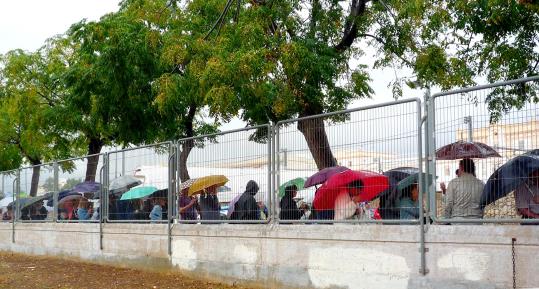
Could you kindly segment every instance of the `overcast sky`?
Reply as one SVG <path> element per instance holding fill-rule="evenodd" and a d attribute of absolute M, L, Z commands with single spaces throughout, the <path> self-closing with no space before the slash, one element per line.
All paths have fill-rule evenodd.
<path fill-rule="evenodd" d="M 119 0 L 50 0 L 46 1 L 40 0 L 1 0 L 0 5 L 0 55 L 8 51 L 19 48 L 24 50 L 33 51 L 41 47 L 46 39 L 58 34 L 64 33 L 72 24 L 85 18 L 89 20 L 97 20 L 104 14 L 117 11 Z M 356 101 L 349 107 L 355 107 L 377 103 L 391 101 L 392 97 L 391 90 L 386 86 L 394 77 L 395 73 L 392 68 L 383 70 L 371 70 L 372 86 L 375 92 L 373 99 Z M 371 65 L 374 51 L 370 51 L 356 63 Z M 404 98 L 422 97 L 422 91 L 405 89 Z M 233 120 L 232 122 L 223 126 L 223 130 L 237 128 L 245 125 L 238 120 Z M 397 71 L 399 75 L 408 74 L 403 71 Z"/>

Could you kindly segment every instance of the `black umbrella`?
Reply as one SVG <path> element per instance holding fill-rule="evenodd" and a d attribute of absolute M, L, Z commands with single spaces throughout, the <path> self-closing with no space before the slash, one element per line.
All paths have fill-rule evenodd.
<path fill-rule="evenodd" d="M 394 198 L 397 192 L 397 184 L 401 181 L 410 176 L 414 174 L 418 174 L 419 170 L 418 168 L 408 167 L 399 167 L 387 171 L 382 174 L 387 176 L 389 180 L 389 188 L 384 191 L 379 195 L 380 201 L 379 207 L 379 212 L 382 219 L 399 219 L 399 210 L 396 206 Z"/>
<path fill-rule="evenodd" d="M 525 153 L 510 160 L 498 168 L 490 177 L 483 190 L 480 202 L 482 208 L 491 203 L 505 196 L 512 191 L 513 191 L 520 185 L 528 179 L 532 173 L 539 170 L 539 148 Z"/>

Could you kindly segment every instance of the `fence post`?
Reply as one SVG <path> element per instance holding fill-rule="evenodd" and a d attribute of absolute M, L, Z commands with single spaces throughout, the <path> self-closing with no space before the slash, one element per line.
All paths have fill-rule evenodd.
<path fill-rule="evenodd" d="M 107 153 L 103 155 L 103 171 L 101 179 L 102 179 L 101 190 L 100 208 L 99 221 L 99 235 L 100 250 L 103 250 L 104 246 L 104 224 L 106 219 L 105 216 L 108 216 L 108 189 L 109 167 L 109 154 Z"/>
<path fill-rule="evenodd" d="M 59 177 L 58 162 L 55 161 L 53 164 L 53 180 L 54 178 L 53 187 L 53 207 L 52 222 L 57 222 L 58 218 L 58 205 L 59 185 Z"/>
<path fill-rule="evenodd" d="M 418 175 L 419 199 L 419 219 L 420 227 L 419 225 L 420 233 L 420 274 L 425 275 L 429 272 L 426 268 L 426 263 L 425 232 L 425 221 L 423 209 L 424 183 L 423 177 L 422 154 L 422 128 L 421 101 L 417 99 L 417 126 L 418 136 L 417 143 L 418 165 L 419 174 Z M 427 179 L 428 181 L 428 174 Z"/>
<path fill-rule="evenodd" d="M 174 142 L 169 144 L 168 172 L 168 192 L 167 197 L 168 201 L 167 212 L 167 234 L 168 242 L 167 240 L 168 248 L 168 255 L 171 256 L 172 254 L 172 234 L 171 236 L 174 206 L 176 201 L 175 202 L 176 175 L 176 170 L 177 172 L 176 165 L 176 146 Z"/>
<path fill-rule="evenodd" d="M 15 243 L 15 223 L 17 219 L 18 213 L 18 201 L 17 203 L 18 197 L 20 184 L 19 182 L 20 174 L 20 170 L 16 170 L 16 176 L 14 181 L 13 182 L 13 191 L 12 189 L 13 195 L 13 199 L 14 205 L 12 208 L 12 243 Z"/>
<path fill-rule="evenodd" d="M 437 218 L 436 185 L 435 179 L 436 175 L 435 156 L 436 147 L 435 140 L 435 115 L 434 100 L 431 95 L 429 87 L 425 95 L 426 124 L 425 127 L 425 137 L 426 173 L 433 176 L 433 182 L 428 184 L 427 188 L 428 188 L 427 192 L 428 194 L 430 215 L 431 219 L 436 220 Z"/>

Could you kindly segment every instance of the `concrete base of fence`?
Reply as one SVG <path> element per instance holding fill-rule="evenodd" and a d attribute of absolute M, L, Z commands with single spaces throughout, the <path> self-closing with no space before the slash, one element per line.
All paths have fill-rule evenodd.
<path fill-rule="evenodd" d="M 375 225 L 282 225 L 278 226 L 258 225 L 174 225 L 172 233 L 172 256 L 168 256 L 168 240 L 166 224 L 106 224 L 104 228 L 103 250 L 99 250 L 99 224 L 16 224 L 15 244 L 11 242 L 11 224 L 0 224 L 0 250 L 12 251 L 30 254 L 75 257 L 96 262 L 120 264 L 127 266 L 179 270 L 207 278 L 223 280 L 227 282 L 253 282 L 269 288 L 287 287 L 304 288 L 497 288 L 511 288 L 513 280 L 511 238 L 516 238 L 516 274 L 518 288 L 528 288 L 539 287 L 539 231 L 537 226 L 503 226 L 485 225 L 429 226 L 426 238 L 428 251 L 426 255 L 428 274 L 424 276 L 420 274 L 419 232 L 417 226 Z"/>

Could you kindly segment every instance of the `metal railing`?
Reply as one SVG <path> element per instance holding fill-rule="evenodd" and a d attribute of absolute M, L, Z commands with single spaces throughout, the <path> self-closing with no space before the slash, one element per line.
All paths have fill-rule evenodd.
<path fill-rule="evenodd" d="M 151 213 L 156 204 L 161 207 L 161 222 L 198 223 L 261 223 L 274 221 L 284 223 L 330 223 L 341 222 L 364 223 L 374 222 L 424 225 L 423 210 L 417 209 L 418 217 L 401 219 L 400 210 L 408 208 L 398 200 L 411 194 L 410 190 L 384 190 L 373 201 L 353 209 L 359 212 L 344 220 L 322 217 L 308 217 L 317 188 L 306 190 L 299 187 L 295 204 L 302 211 L 299 219 L 281 218 L 280 203 L 286 191 L 286 182 L 298 178 L 305 178 L 317 172 L 319 167 L 338 164 L 355 169 L 368 170 L 386 174 L 394 168 L 415 167 L 419 192 L 428 192 L 425 205 L 431 219 L 439 223 L 457 222 L 528 223 L 536 220 L 519 218 L 514 207 L 514 194 L 479 206 L 488 212 L 484 218 L 459 219 L 442 217 L 439 184 L 452 180 L 457 162 L 436 160 L 436 148 L 458 140 L 469 140 L 483 142 L 497 150 L 503 158 L 481 159 L 475 160 L 477 177 L 485 184 L 494 171 L 513 157 L 527 150 L 539 147 L 537 105 L 522 97 L 514 99 L 526 101 L 515 109 L 502 109 L 496 122 L 491 121 L 492 109 L 496 107 L 496 96 L 536 93 L 539 76 L 429 95 L 426 98 L 424 119 L 421 110 L 421 101 L 417 99 L 403 100 L 326 114 L 282 121 L 274 125 L 269 124 L 153 145 L 125 149 L 98 155 L 76 158 L 2 173 L 2 191 L 12 195 L 13 214 L 16 221 L 62 221 L 62 193 L 64 189 L 73 189 L 68 184 L 93 180 L 101 188 L 90 196 L 88 192 L 81 192 L 88 199 L 98 199 L 90 203 L 100 208 L 99 220 L 110 222 L 149 222 Z M 144 187 L 154 187 L 162 193 L 150 198 L 151 204 L 139 205 L 137 216 L 125 217 L 110 208 L 109 198 L 116 198 L 110 186 L 116 179 L 130 175 L 139 179 Z M 187 180 L 187 176 L 197 178 L 210 175 L 225 176 L 229 180 L 217 190 L 216 201 L 207 187 L 204 194 L 196 193 L 198 211 L 189 217 L 182 210 L 181 180 Z M 227 206 L 235 208 L 234 202 L 246 189 L 247 182 L 252 179 L 257 182 L 260 190 L 253 198 L 261 205 L 253 217 L 228 216 Z M 52 201 L 45 220 L 28 218 L 26 202 L 15 191 L 42 197 L 48 193 L 53 195 L 42 200 Z M 372 219 L 372 210 L 367 206 L 379 208 L 382 220 Z M 202 209 L 201 206 L 220 204 L 222 210 Z M 423 194 L 419 193 L 417 203 L 424 204 Z M 501 203 L 508 204 L 509 208 L 496 209 Z M 118 198 L 126 191 L 115 191 Z M 423 134 L 426 155 L 423 159 Z M 148 201 L 146 196 L 134 200 Z M 425 122 L 425 132 L 420 131 Z M 328 160 L 331 155 L 337 160 Z"/>
<path fill-rule="evenodd" d="M 268 125 L 260 125 L 246 128 L 178 140 L 177 145 L 178 194 L 177 199 L 177 221 L 181 223 L 266 223 L 270 221 L 273 206 L 272 201 L 272 127 Z M 191 187 L 184 186 L 190 182 L 194 182 Z"/>
<path fill-rule="evenodd" d="M 427 154 L 427 172 L 438 176 L 436 182 L 429 186 L 431 218 L 438 223 L 539 223 L 539 219 L 523 218 L 523 209 L 539 212 L 539 205 L 533 207 L 534 200 L 524 197 L 536 190 L 537 185 L 531 176 L 538 169 L 515 163 L 515 169 L 510 168 L 510 162 L 523 153 L 539 148 L 539 106 L 536 99 L 539 88 L 539 76 L 525 78 L 434 94 L 426 100 L 427 120 L 426 138 Z M 473 158 L 469 161 L 451 160 L 438 160 L 445 157 L 436 155 L 436 149 L 458 141 L 486 144 L 498 152 L 499 157 Z M 506 173 L 519 170 L 518 176 Z M 514 106 L 505 106 L 508 102 Z M 530 182 L 530 187 L 525 186 Z"/>
<path fill-rule="evenodd" d="M 418 194 L 411 200 L 412 183 L 398 190 L 394 183 L 382 191 L 372 202 L 361 202 L 359 206 L 346 199 L 335 200 L 334 210 L 322 210 L 314 208 L 313 201 L 324 187 L 319 184 L 305 189 L 300 187 L 296 197 L 308 204 L 307 209 L 301 208 L 302 214 L 297 214 L 295 207 L 291 210 L 285 196 L 286 184 L 292 184 L 297 177 L 307 178 L 317 172 L 319 166 L 342 166 L 355 170 L 366 170 L 382 174 L 387 171 L 401 167 L 414 167 L 418 174 L 417 191 L 423 192 L 421 157 L 421 101 L 417 99 L 407 99 L 337 112 L 277 122 L 275 163 L 277 167 L 276 182 L 277 202 L 288 208 L 276 212 L 277 219 L 283 223 L 373 223 L 418 224 L 423 217 L 423 211 L 418 204 L 423 204 L 423 194 Z M 364 190 L 375 190 L 378 188 L 365 186 Z M 408 205 L 399 200 L 407 197 Z M 318 161 L 314 160 L 312 155 L 318 155 Z M 377 218 L 374 214 L 380 214 L 382 218 Z M 348 189 L 341 186 L 342 191 Z"/>

